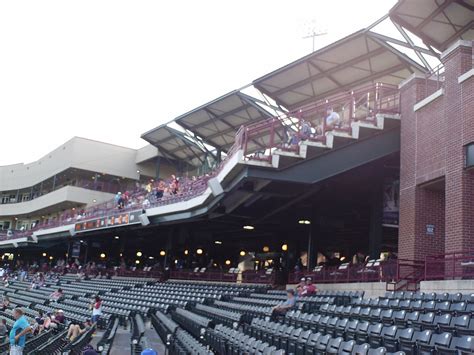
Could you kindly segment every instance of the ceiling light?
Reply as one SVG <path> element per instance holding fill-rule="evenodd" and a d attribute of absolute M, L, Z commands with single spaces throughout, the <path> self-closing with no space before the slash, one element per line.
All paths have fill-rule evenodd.
<path fill-rule="evenodd" d="M 220 245 L 222 244 L 222 241 L 217 240 L 213 243 Z"/>
<path fill-rule="evenodd" d="M 309 225 L 312 223 L 308 220 L 299 220 L 298 223 L 300 224 Z"/>
<path fill-rule="evenodd" d="M 288 245 L 287 244 L 283 244 L 281 248 L 283 252 L 284 251 L 287 251 L 288 249 Z"/>
<path fill-rule="evenodd" d="M 246 255 L 246 253 L 243 249 L 241 252 L 240 250 L 240 256 L 242 256 L 242 257 Z"/>
<path fill-rule="evenodd" d="M 250 225 L 244 225 L 243 228 L 245 230 L 254 230 L 255 228 L 254 226 Z"/>
<path fill-rule="evenodd" d="M 166 254 L 167 253 L 163 250 L 160 251 L 160 256 L 165 256 Z"/>
<path fill-rule="evenodd" d="M 263 248 L 263 252 L 269 252 L 269 250 L 270 250 L 268 246 L 264 246 Z"/>
<path fill-rule="evenodd" d="M 225 263 L 225 265 L 230 265 L 231 263 L 231 261 L 230 260 L 226 260 Z"/>
<path fill-rule="evenodd" d="M 203 250 L 200 248 L 196 250 L 196 253 L 199 255 L 203 254 Z"/>
<path fill-rule="evenodd" d="M 139 250 L 136 254 L 137 257 L 141 257 L 142 256 L 142 252 L 140 251 Z"/>

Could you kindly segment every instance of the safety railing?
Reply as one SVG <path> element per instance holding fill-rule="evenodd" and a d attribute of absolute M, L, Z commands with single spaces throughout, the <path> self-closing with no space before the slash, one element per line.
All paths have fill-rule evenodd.
<path fill-rule="evenodd" d="M 204 270 L 198 269 L 196 270 L 172 270 L 170 273 L 170 279 L 189 280 L 207 281 L 222 282 L 236 282 L 239 275 L 227 270 Z"/>
<path fill-rule="evenodd" d="M 395 114 L 400 112 L 399 89 L 395 86 L 382 83 L 378 83 L 349 92 L 342 93 L 317 101 L 296 111 L 290 112 L 282 116 L 269 119 L 246 126 L 243 132 L 243 139 L 235 142 L 240 145 L 245 158 L 251 160 L 271 161 L 272 151 L 277 148 L 295 152 L 299 152 L 299 142 L 306 139 L 317 142 L 326 143 L 326 133 L 332 131 L 352 134 L 352 122 L 363 121 L 376 123 L 376 114 L 389 113 Z M 331 119 L 328 118 L 328 108 L 334 112 Z"/>
<path fill-rule="evenodd" d="M 427 256 L 425 259 L 424 280 L 443 280 L 466 279 L 474 279 L 474 250 L 466 250 L 468 251 L 454 252 L 431 256 Z"/>
<path fill-rule="evenodd" d="M 288 283 L 298 283 L 302 277 L 311 277 L 314 282 L 321 283 L 345 283 L 368 282 L 390 282 L 398 278 L 397 272 L 399 260 L 377 261 L 372 261 L 362 264 L 350 264 L 348 263 L 337 266 L 319 266 L 311 271 L 299 271 L 290 273 L 289 276 Z"/>

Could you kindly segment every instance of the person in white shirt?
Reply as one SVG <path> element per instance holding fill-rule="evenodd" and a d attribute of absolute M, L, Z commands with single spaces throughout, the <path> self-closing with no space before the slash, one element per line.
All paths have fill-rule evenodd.
<path fill-rule="evenodd" d="M 341 123 L 341 120 L 339 114 L 335 112 L 334 111 L 332 107 L 331 107 L 327 109 L 326 124 L 326 130 L 331 130 L 337 127 L 340 127 Z"/>

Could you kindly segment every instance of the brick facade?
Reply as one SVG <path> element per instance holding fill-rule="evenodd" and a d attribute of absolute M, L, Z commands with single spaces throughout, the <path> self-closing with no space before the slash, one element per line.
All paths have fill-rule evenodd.
<path fill-rule="evenodd" d="M 474 248 L 474 172 L 464 169 L 464 145 L 474 142 L 474 77 L 458 84 L 458 77 L 472 68 L 472 43 L 458 42 L 457 46 L 442 57 L 445 68 L 444 93 L 415 111 L 414 105 L 436 91 L 439 86 L 436 82 L 414 77 L 401 87 L 401 148 L 399 258 L 423 260 L 426 255 L 457 251 Z M 427 232 L 427 225 L 434 225 L 434 232 Z"/>

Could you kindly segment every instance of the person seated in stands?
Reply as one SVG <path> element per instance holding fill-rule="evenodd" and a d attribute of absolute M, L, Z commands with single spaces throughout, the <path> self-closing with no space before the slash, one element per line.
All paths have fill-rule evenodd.
<path fill-rule="evenodd" d="M 57 302 L 63 299 L 64 298 L 64 294 L 62 289 L 60 288 L 58 288 L 58 290 L 53 292 L 49 297 L 50 301 Z"/>
<path fill-rule="evenodd" d="M 293 132 L 290 136 L 287 142 L 287 147 L 294 147 L 298 145 L 299 143 L 299 139 L 297 133 Z"/>
<path fill-rule="evenodd" d="M 295 291 L 292 289 L 288 289 L 287 292 L 287 300 L 273 307 L 272 312 L 272 316 L 284 315 L 285 314 L 290 310 L 294 308 L 296 304 L 296 302 Z"/>
<path fill-rule="evenodd" d="M 310 123 L 307 121 L 302 119 L 301 121 L 300 130 L 300 137 L 302 141 L 304 141 L 308 139 L 312 135 L 312 131 Z"/>
<path fill-rule="evenodd" d="M 2 311 L 4 311 L 9 307 L 10 303 L 9 297 L 7 296 L 3 296 L 2 305 Z"/>
<path fill-rule="evenodd" d="M 13 316 L 15 321 L 9 335 L 10 345 L 10 354 L 16 355 L 19 354 L 19 355 L 23 354 L 23 350 L 25 345 L 26 339 L 26 335 L 32 332 L 32 329 L 23 313 L 22 309 L 16 308 L 13 312 Z"/>
<path fill-rule="evenodd" d="M 61 326 L 65 324 L 65 319 L 64 312 L 61 310 L 57 310 L 53 316 L 51 318 L 51 326 L 55 328 Z"/>
<path fill-rule="evenodd" d="M 34 318 L 36 322 L 34 326 L 34 333 L 37 334 L 41 333 L 44 330 L 46 330 L 50 328 L 51 323 L 51 319 L 48 314 L 44 316 L 44 312 L 42 310 L 38 310 L 38 316 Z"/>
<path fill-rule="evenodd" d="M 306 279 L 307 278 L 303 277 L 300 279 L 300 283 L 296 286 L 296 291 L 299 297 L 301 295 L 304 290 L 304 289 L 306 285 Z"/>
<path fill-rule="evenodd" d="M 316 286 L 312 283 L 312 279 L 309 277 L 307 277 L 304 285 L 303 290 L 300 295 L 304 297 L 305 296 L 309 296 L 314 295 L 317 291 L 317 290 Z"/>
<path fill-rule="evenodd" d="M 327 130 L 331 130 L 335 128 L 339 128 L 341 124 L 341 120 L 339 114 L 335 112 L 334 111 L 332 107 L 329 107 L 327 110 L 326 123 L 326 128 Z"/>
<path fill-rule="evenodd" d="M 91 323 L 88 319 L 87 321 L 82 323 L 76 324 L 71 324 L 68 329 L 67 338 L 68 339 L 72 342 L 80 335 L 84 333 L 91 328 Z"/>

